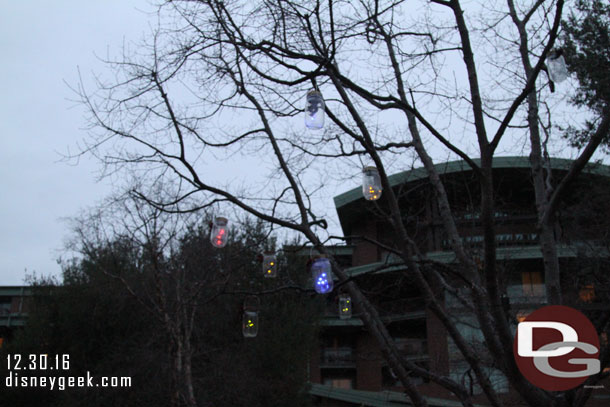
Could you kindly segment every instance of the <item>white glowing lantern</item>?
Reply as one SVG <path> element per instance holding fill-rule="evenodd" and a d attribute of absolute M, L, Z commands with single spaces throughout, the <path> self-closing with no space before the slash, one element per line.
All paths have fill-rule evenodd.
<path fill-rule="evenodd" d="M 275 254 L 271 252 L 268 252 L 263 254 L 263 265 L 262 265 L 264 276 L 267 278 L 275 278 L 277 275 L 277 259 Z"/>
<path fill-rule="evenodd" d="M 554 82 L 557 83 L 561 82 L 567 79 L 569 75 L 566 65 L 565 60 L 560 50 L 553 50 L 549 55 L 546 62 L 550 79 Z"/>
<path fill-rule="evenodd" d="M 341 294 L 339 297 L 339 315 L 340 319 L 347 319 L 351 318 L 352 314 L 352 304 L 351 297 L 347 294 Z"/>
<path fill-rule="evenodd" d="M 369 166 L 363 169 L 363 179 L 362 184 L 363 194 L 366 199 L 372 201 L 377 200 L 381 197 L 382 191 L 381 181 L 377 168 Z"/>
<path fill-rule="evenodd" d="M 317 90 L 313 90 L 308 92 L 306 97 L 305 114 L 305 124 L 308 129 L 315 130 L 322 129 L 324 125 L 325 115 L 325 107 L 324 100 L 321 93 Z"/>
<path fill-rule="evenodd" d="M 320 294 L 324 294 L 328 293 L 332 291 L 334 285 L 331 272 L 331 266 L 330 261 L 326 258 L 319 258 L 314 260 L 311 266 L 311 270 L 314 286 L 315 291 Z"/>
<path fill-rule="evenodd" d="M 210 236 L 210 240 L 213 246 L 220 248 L 224 247 L 227 243 L 228 239 L 228 219 L 224 217 L 218 217 L 214 220 Z"/>
<path fill-rule="evenodd" d="M 242 330 L 243 336 L 247 338 L 250 337 L 256 337 L 258 332 L 258 311 L 244 311 L 242 321 Z"/>

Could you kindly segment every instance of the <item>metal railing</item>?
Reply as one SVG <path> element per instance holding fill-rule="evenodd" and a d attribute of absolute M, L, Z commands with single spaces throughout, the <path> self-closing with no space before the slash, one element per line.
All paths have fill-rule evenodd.
<path fill-rule="evenodd" d="M 328 367 L 350 367 L 354 365 L 356 360 L 355 356 L 355 352 L 353 348 L 349 347 L 340 347 L 336 348 L 323 348 L 321 354 L 321 364 Z"/>

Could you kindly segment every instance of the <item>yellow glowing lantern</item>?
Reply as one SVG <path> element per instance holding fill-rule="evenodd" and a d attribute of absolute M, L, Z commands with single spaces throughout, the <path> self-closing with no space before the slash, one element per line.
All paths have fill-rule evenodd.
<path fill-rule="evenodd" d="M 244 337 L 256 337 L 258 332 L 258 312 L 254 311 L 244 311 L 242 321 L 242 332 Z"/>
<path fill-rule="evenodd" d="M 259 313 L 260 301 L 258 297 L 254 296 L 249 296 L 244 299 L 243 307 L 242 324 L 242 333 L 244 337 L 249 338 L 256 337 L 258 333 L 259 317 Z"/>
<path fill-rule="evenodd" d="M 363 194 L 366 199 L 372 201 L 377 200 L 381 197 L 382 191 L 381 180 L 378 171 L 375 167 L 370 166 L 363 169 L 363 177 L 362 184 Z"/>
<path fill-rule="evenodd" d="M 274 252 L 267 252 L 263 254 L 263 260 L 262 265 L 263 273 L 266 278 L 275 278 L 277 275 L 277 258 Z"/>
<path fill-rule="evenodd" d="M 347 294 L 341 294 L 339 297 L 339 315 L 340 319 L 347 319 L 351 318 L 352 314 L 352 302 L 351 297 Z"/>

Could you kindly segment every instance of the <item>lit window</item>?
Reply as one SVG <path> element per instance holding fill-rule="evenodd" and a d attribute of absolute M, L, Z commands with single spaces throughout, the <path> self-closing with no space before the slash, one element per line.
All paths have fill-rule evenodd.
<path fill-rule="evenodd" d="M 524 321 L 526 319 L 530 312 L 523 311 L 519 311 L 516 316 L 516 318 L 519 323 Z"/>
<path fill-rule="evenodd" d="M 542 276 L 541 272 L 536 271 L 534 272 L 522 272 L 523 295 L 528 296 L 535 297 L 544 295 L 544 286 L 542 282 Z"/>
<path fill-rule="evenodd" d="M 349 378 L 327 378 L 323 381 L 325 385 L 329 385 L 334 388 L 347 389 L 352 389 L 353 387 L 353 379 Z"/>
<path fill-rule="evenodd" d="M 593 284 L 589 284 L 584 286 L 579 290 L 579 297 L 580 301 L 587 303 L 591 303 L 595 298 L 595 293 L 594 286 Z"/>

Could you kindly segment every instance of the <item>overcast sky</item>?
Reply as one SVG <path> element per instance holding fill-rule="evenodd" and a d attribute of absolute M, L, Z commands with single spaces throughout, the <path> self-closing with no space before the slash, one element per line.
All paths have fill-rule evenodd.
<path fill-rule="evenodd" d="M 109 193 L 110 189 L 107 184 L 96 182 L 97 163 L 89 158 L 81 159 L 77 166 L 61 162 L 61 154 L 75 149 L 76 144 L 85 137 L 83 110 L 68 99 L 74 98 L 65 82 L 74 83 L 78 80 L 77 66 L 84 74 L 103 70 L 103 65 L 96 57 L 119 51 L 125 39 L 137 40 L 148 31 L 147 13 L 152 9 L 145 0 L 130 1 L 108 0 L 95 2 L 85 1 L 14 1 L 2 0 L 0 18 L 0 113 L 0 223 L 2 232 L 0 236 L 0 285 L 22 285 L 25 273 L 58 274 L 60 269 L 56 261 L 68 232 L 66 224 L 60 219 L 76 215 L 80 209 L 93 205 Z"/>
<path fill-rule="evenodd" d="M 86 138 L 84 110 L 71 100 L 75 97 L 66 83 L 77 84 L 79 68 L 85 80 L 90 80 L 95 72 L 107 72 L 107 67 L 95 56 L 118 55 L 124 43 L 137 43 L 142 36 L 150 32 L 149 21 L 157 21 L 150 13 L 154 10 L 147 0 L 66 1 L 47 2 L 39 0 L 17 1 L 0 0 L 2 8 L 0 15 L 0 50 L 3 62 L 0 66 L 0 136 L 0 192 L 0 285 L 21 285 L 26 273 L 59 275 L 60 269 L 57 260 L 69 231 L 64 219 L 76 216 L 80 210 L 93 206 L 110 193 L 108 182 L 95 182 L 100 164 L 90 157 L 83 157 L 79 163 L 62 161 L 62 154 L 77 150 L 77 144 Z M 520 155 L 528 153 L 513 139 L 508 139 L 500 149 L 500 155 Z M 565 157 L 573 156 L 575 152 L 557 143 L 550 154 Z M 331 206 L 333 196 L 351 187 L 343 184 L 327 198 Z M 574 82 L 566 81 L 562 86 L 572 86 Z M 226 165 L 234 166 L 233 160 Z"/>

